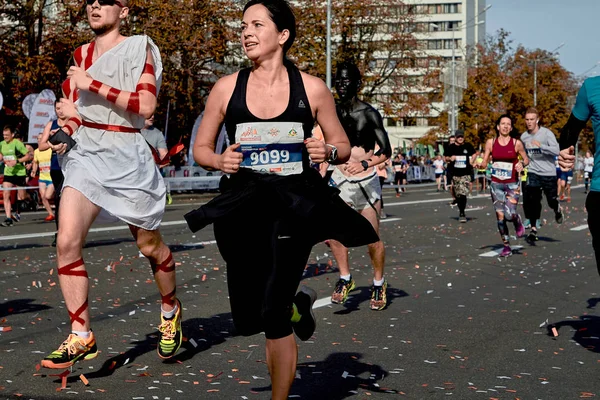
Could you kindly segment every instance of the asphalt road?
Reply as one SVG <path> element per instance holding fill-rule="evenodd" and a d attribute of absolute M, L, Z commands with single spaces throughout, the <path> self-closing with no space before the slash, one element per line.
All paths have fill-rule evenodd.
<path fill-rule="evenodd" d="M 329 297 L 338 276 L 329 248 L 322 243 L 314 247 L 302 282 L 316 289 L 320 297 L 316 305 L 317 329 L 311 341 L 299 342 L 299 366 L 290 398 L 334 400 L 339 399 L 443 399 L 574 399 L 600 396 L 597 368 L 600 362 L 600 318 L 596 316 L 600 285 L 585 219 L 583 188 L 574 189 L 572 203 L 563 203 L 567 220 L 558 226 L 546 205 L 543 216 L 547 221 L 540 231 L 540 241 L 533 248 L 522 239 L 513 239 L 515 255 L 499 259 L 500 242 L 489 194 L 470 198 L 467 224 L 458 223 L 458 209 L 448 206 L 448 195 L 431 187 L 417 186 L 398 199 L 389 188 L 385 193 L 387 219 L 382 222 L 381 235 L 386 245 L 389 306 L 379 313 L 368 309 L 371 268 L 366 248 L 351 249 L 351 264 L 358 287 L 344 306 L 329 304 Z M 0 228 L 0 381 L 0 398 L 39 399 L 269 399 L 269 382 L 262 335 L 237 337 L 230 316 L 224 263 L 217 250 L 211 227 L 191 235 L 181 216 L 198 205 L 199 197 L 179 197 L 169 206 L 161 229 L 178 263 L 178 295 L 183 303 L 186 342 L 175 359 L 164 363 L 156 354 L 156 326 L 159 321 L 159 297 L 147 262 L 140 255 L 124 225 L 96 225 L 89 235 L 84 254 L 90 277 L 92 324 L 101 353 L 97 359 L 77 364 L 67 378 L 67 389 L 59 390 L 62 372 L 35 368 L 43 356 L 56 348 L 69 332 L 68 319 L 57 280 L 55 249 L 51 247 L 53 224 L 43 222 L 44 213 L 28 214 L 14 228 Z M 549 334 L 548 323 L 556 325 L 559 336 Z M 82 374 L 89 380 L 87 387 L 80 378 Z"/>

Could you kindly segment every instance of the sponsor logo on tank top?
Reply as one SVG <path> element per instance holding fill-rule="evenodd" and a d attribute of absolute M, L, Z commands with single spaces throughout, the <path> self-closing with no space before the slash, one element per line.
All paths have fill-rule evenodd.
<path fill-rule="evenodd" d="M 298 107 L 301 108 L 306 108 L 305 103 L 304 104 L 303 100 L 300 100 L 298 104 Z"/>

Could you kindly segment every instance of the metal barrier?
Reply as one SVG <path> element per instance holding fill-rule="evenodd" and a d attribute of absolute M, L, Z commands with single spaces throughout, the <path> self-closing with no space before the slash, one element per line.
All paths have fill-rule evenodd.
<path fill-rule="evenodd" d="M 412 182 L 419 181 L 417 182 L 428 181 L 435 181 L 435 168 L 431 166 L 410 166 L 407 171 L 407 181 Z"/>

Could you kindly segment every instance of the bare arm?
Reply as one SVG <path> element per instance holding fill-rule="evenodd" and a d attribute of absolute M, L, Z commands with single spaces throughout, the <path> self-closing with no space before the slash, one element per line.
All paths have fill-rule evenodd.
<path fill-rule="evenodd" d="M 237 143 L 233 144 L 226 149 L 223 154 L 219 155 L 215 153 L 215 147 L 221 125 L 225 118 L 226 108 L 235 86 L 237 74 L 234 74 L 221 79 L 215 84 L 208 97 L 202 120 L 198 129 L 195 141 L 193 145 L 193 153 L 195 161 L 201 166 L 208 169 L 216 170 L 220 170 L 226 173 L 234 173 L 238 171 L 243 157 L 241 153 L 234 151 L 241 145 Z"/>
<path fill-rule="evenodd" d="M 330 91 L 322 80 L 305 74 L 303 76 L 308 98 L 324 137 L 325 143 L 337 147 L 337 158 L 332 164 L 343 164 L 350 158 L 350 144 L 346 134 L 337 116 L 334 99 Z M 307 144 L 307 149 L 313 161 L 318 162 L 326 161 L 329 157 L 331 149 L 315 139 Z"/>
<path fill-rule="evenodd" d="M 493 145 L 493 139 L 488 139 L 486 142 L 485 150 L 484 154 L 483 159 L 479 167 L 481 168 L 486 167 L 490 159 L 491 154 Z"/>
<path fill-rule="evenodd" d="M 131 92 L 120 90 L 93 79 L 84 69 L 75 66 L 70 68 L 68 74 L 69 78 L 73 81 L 77 89 L 92 92 L 114 104 L 121 109 L 149 118 L 153 115 L 157 103 L 156 94 L 157 96 L 156 86 L 155 65 L 153 57 L 148 49 L 145 65 L 141 76 L 135 88 L 135 92 Z"/>
<path fill-rule="evenodd" d="M 374 129 L 376 142 L 380 149 L 374 153 L 374 155 L 367 160 L 368 167 L 379 164 L 388 160 L 392 152 L 391 146 L 388 135 L 383 126 L 383 120 L 380 114 L 375 109 L 370 109 L 365 114 L 370 125 Z"/>

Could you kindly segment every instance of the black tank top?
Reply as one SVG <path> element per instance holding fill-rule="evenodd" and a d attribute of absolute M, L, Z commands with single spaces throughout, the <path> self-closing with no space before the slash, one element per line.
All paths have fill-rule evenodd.
<path fill-rule="evenodd" d="M 287 61 L 283 62 L 287 69 L 290 85 L 290 92 L 288 105 L 284 112 L 275 118 L 265 119 L 261 119 L 255 116 L 249 111 L 246 101 L 246 96 L 261 96 L 261 93 L 247 93 L 247 83 L 252 68 L 242 69 L 238 74 L 235 88 L 227 107 L 225 118 L 225 125 L 230 143 L 235 143 L 235 137 L 237 125 L 242 123 L 255 122 L 293 122 L 302 124 L 305 139 L 310 138 L 315 123 L 305 90 L 300 72 L 294 65 Z M 310 161 L 305 147 L 302 156 L 303 170 L 306 171 L 310 168 Z"/>

